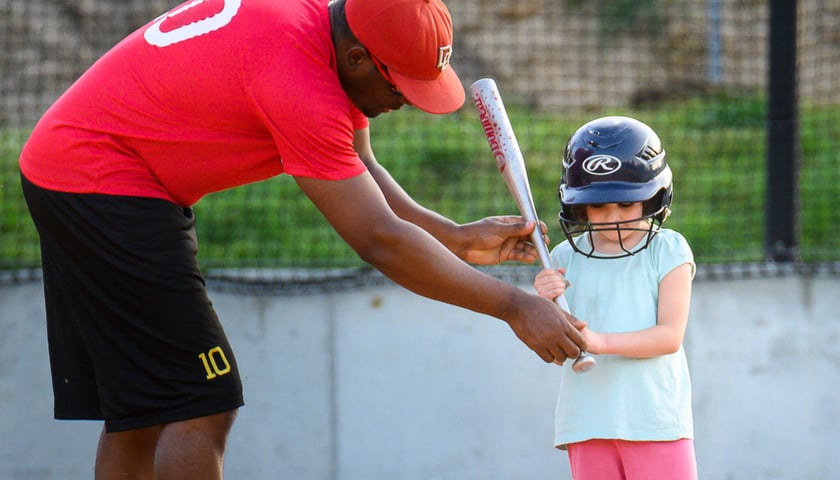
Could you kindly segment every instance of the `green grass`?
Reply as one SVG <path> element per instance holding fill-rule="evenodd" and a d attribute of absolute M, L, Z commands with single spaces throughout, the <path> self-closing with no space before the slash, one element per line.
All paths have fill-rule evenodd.
<path fill-rule="evenodd" d="M 10 268 L 32 266 L 37 264 L 39 257 L 38 237 L 33 224 L 28 215 L 22 195 L 17 160 L 21 147 L 26 137 L 26 132 L 12 130 L 0 131 L 0 270 Z"/>
<path fill-rule="evenodd" d="M 758 261 L 763 259 L 766 136 L 764 98 L 754 95 L 720 93 L 637 110 L 611 111 L 551 115 L 508 106 L 510 117 L 527 164 L 531 184 L 539 215 L 549 226 L 553 244 L 563 240 L 555 219 L 558 206 L 556 190 L 561 171 L 561 159 L 566 140 L 577 127 L 594 117 L 611 114 L 633 115 L 651 125 L 663 140 L 675 178 L 674 214 L 665 225 L 681 231 L 693 246 L 698 263 Z M 378 158 L 413 197 L 424 205 L 463 223 L 489 215 L 517 213 L 515 206 L 498 173 L 474 110 L 467 108 L 450 116 L 431 116 L 411 109 L 386 115 L 372 121 L 372 140 Z M 206 267 L 288 266 L 296 267 L 361 265 L 356 256 L 338 237 L 287 176 L 207 196 L 195 207 L 202 263 Z M 801 248 L 804 261 L 840 260 L 840 216 L 834 204 L 840 196 L 840 169 L 837 164 L 840 106 L 803 106 L 801 112 Z M 37 238 L 21 198 L 16 161 L 25 132 L 0 132 L 0 269 L 38 265 Z"/>

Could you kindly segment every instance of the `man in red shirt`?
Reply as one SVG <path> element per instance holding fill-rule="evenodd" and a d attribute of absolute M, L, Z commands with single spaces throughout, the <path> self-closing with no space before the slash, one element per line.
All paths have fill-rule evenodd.
<path fill-rule="evenodd" d="M 492 217 L 462 226 L 417 204 L 376 161 L 370 145 L 368 118 L 409 105 L 437 115 L 454 111 L 464 103 L 464 88 L 449 63 L 452 52 L 452 27 L 449 12 L 439 0 L 287 0 L 191 0 L 148 23 L 111 49 L 59 98 L 38 123 L 19 157 L 24 193 L 40 236 L 56 419 L 105 419 L 96 462 L 96 478 L 220 479 L 226 438 L 238 408 L 243 404 L 241 380 L 233 352 L 209 300 L 197 262 L 192 206 L 205 194 L 288 173 L 339 234 L 367 262 L 414 293 L 503 319 L 526 345 L 547 363 L 576 357 L 586 345 L 578 330 L 584 325 L 545 300 L 478 271 L 467 264 L 493 264 L 508 260 L 534 262 L 536 253 L 526 240 L 535 226 L 516 217 Z"/>

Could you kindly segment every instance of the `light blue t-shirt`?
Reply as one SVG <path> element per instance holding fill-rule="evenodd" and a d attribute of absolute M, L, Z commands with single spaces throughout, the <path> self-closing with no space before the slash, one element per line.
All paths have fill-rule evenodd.
<path fill-rule="evenodd" d="M 589 372 L 578 374 L 571 370 L 571 360 L 564 363 L 556 410 L 555 427 L 555 447 L 564 448 L 568 444 L 597 438 L 636 441 L 659 441 L 693 438 L 690 377 L 685 354 L 681 345 L 677 352 L 648 359 L 641 359 L 610 355 L 596 355 L 597 365 Z M 566 277 L 571 283 L 565 294 L 572 313 L 595 331 L 606 333 L 636 331 L 655 326 L 657 317 L 658 286 L 663 277 L 680 265 L 691 264 L 693 277 L 695 265 L 691 249 L 682 235 L 673 230 L 663 229 L 653 237 L 649 246 L 632 256 L 610 259 L 592 259 L 575 252 L 566 240 L 551 251 L 553 266 L 567 268 Z M 581 235 L 577 241 L 588 246 L 588 239 Z"/>

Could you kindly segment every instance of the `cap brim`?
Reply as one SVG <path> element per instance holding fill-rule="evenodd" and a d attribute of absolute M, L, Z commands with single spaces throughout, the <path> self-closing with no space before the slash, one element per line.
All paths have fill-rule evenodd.
<path fill-rule="evenodd" d="M 453 68 L 449 66 L 434 80 L 418 79 L 406 76 L 395 70 L 389 70 L 389 74 L 400 92 L 411 104 L 424 111 L 434 114 L 447 114 L 456 111 L 465 103 L 465 91 L 462 83 Z"/>

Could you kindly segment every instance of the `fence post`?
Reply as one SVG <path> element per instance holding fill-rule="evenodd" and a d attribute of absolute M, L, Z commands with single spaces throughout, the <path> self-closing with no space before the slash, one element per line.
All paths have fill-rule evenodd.
<path fill-rule="evenodd" d="M 798 176 L 800 157 L 798 122 L 796 53 L 797 43 L 797 0 L 770 0 L 767 142 L 767 178 L 765 224 L 765 259 L 776 261 L 795 261 L 799 259 L 799 219 Z"/>

